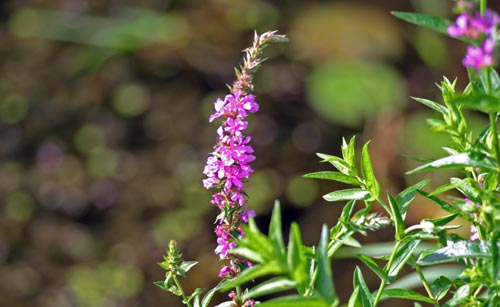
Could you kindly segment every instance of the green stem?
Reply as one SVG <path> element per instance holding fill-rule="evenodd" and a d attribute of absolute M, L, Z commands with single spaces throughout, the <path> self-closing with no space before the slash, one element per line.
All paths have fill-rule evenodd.
<path fill-rule="evenodd" d="M 188 298 L 185 293 L 180 282 L 179 281 L 176 275 L 174 273 L 173 277 L 175 284 L 179 290 L 181 294 L 182 299 L 183 297 L 183 302 L 186 306 L 191 307 L 192 307 L 191 303 L 189 301 L 188 303 Z"/>
<path fill-rule="evenodd" d="M 386 286 L 386 282 L 382 279 L 381 282 L 375 298 L 373 304 L 374 307 L 378 306 L 379 303 L 381 299 L 382 293 L 384 290 Z M 397 241 L 394 247 L 388 262 L 386 266 L 388 271 L 389 271 L 394 261 L 396 254 L 399 249 L 401 242 Z"/>
<path fill-rule="evenodd" d="M 497 163 L 500 167 L 500 149 L 498 139 L 497 120 L 497 118 L 495 114 L 489 114 L 490 123 L 490 127 L 491 131 L 493 144 L 492 145 L 494 148 L 495 152 L 495 156 L 497 160 Z"/>
<path fill-rule="evenodd" d="M 421 266 L 417 265 L 416 264 L 415 269 L 418 274 L 427 293 L 430 298 L 434 300 L 434 305 L 437 307 L 439 307 L 439 305 L 431 290 L 429 285 L 422 271 Z"/>
<path fill-rule="evenodd" d="M 500 146 L 498 140 L 497 118 L 496 114 L 492 113 L 489 114 L 490 126 L 490 130 L 492 138 L 493 143 L 492 146 L 494 147 L 495 153 L 495 157 L 497 160 L 497 164 L 500 168 Z M 487 67 L 486 69 L 487 85 L 487 93 L 488 95 L 492 95 L 491 67 Z M 480 3 L 483 4 L 483 1 Z"/>
<path fill-rule="evenodd" d="M 487 0 L 481 0 L 480 3 L 480 11 L 481 15 L 484 15 L 486 11 L 487 7 Z"/>

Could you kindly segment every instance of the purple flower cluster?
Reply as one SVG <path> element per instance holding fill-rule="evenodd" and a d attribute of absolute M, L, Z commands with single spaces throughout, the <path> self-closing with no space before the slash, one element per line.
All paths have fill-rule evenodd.
<path fill-rule="evenodd" d="M 467 51 L 462 63 L 466 67 L 473 67 L 476 71 L 480 71 L 484 67 L 488 67 L 494 64 L 495 60 L 494 52 L 496 43 L 496 33 L 500 20 L 499 16 L 494 12 L 490 10 L 486 10 L 484 14 L 477 12 L 473 16 L 469 13 L 463 13 L 457 17 L 456 22 L 448 27 L 448 34 L 452 37 L 466 37 L 478 42 L 479 45 L 472 45 L 467 48 Z"/>
<path fill-rule="evenodd" d="M 243 135 L 249 123 L 244 119 L 250 114 L 257 112 L 259 108 L 254 96 L 250 94 L 245 95 L 239 90 L 235 90 L 233 94 L 227 95 L 223 100 L 219 98 L 215 102 L 215 113 L 211 115 L 209 121 L 211 122 L 218 118 L 225 118 L 217 131 L 217 141 L 203 171 L 206 177 L 203 181 L 204 187 L 208 189 L 215 188 L 219 191 L 214 193 L 211 202 L 218 207 L 220 213 L 216 221 L 215 233 L 217 237 L 217 247 L 215 251 L 221 259 L 229 259 L 231 263 L 220 270 L 219 277 L 232 277 L 238 274 L 242 267 L 249 267 L 251 263 L 243 259 L 239 259 L 228 253 L 229 250 L 236 247 L 236 240 L 244 237 L 244 232 L 241 226 L 243 222 L 247 223 L 250 216 L 255 216 L 255 211 L 247 209 L 244 193 L 244 182 L 253 171 L 249 164 L 254 160 L 253 149 L 249 144 L 251 137 Z"/>

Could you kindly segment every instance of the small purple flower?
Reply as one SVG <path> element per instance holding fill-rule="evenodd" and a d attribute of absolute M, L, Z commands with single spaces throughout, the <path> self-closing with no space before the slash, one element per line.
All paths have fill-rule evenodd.
<path fill-rule="evenodd" d="M 483 16 L 478 11 L 473 18 L 469 13 L 464 13 L 458 16 L 455 24 L 450 25 L 448 28 L 448 33 L 451 37 L 455 37 L 455 38 L 463 36 L 473 39 L 477 39 L 484 35 L 489 36 L 493 35 L 500 20 L 497 14 L 491 10 L 487 10 Z"/>
<path fill-rule="evenodd" d="M 470 240 L 473 241 L 479 240 L 479 235 L 477 227 L 475 225 L 471 225 L 470 228 L 471 235 L 470 236 Z"/>
<path fill-rule="evenodd" d="M 256 214 L 254 210 L 246 210 L 248 211 L 244 211 L 242 215 L 242 220 L 246 223 L 248 223 L 249 219 L 249 217 L 255 217 Z"/>
<path fill-rule="evenodd" d="M 476 71 L 480 71 L 482 68 L 492 66 L 495 61 L 494 51 L 495 49 L 495 33 L 500 22 L 499 16 L 493 11 L 488 9 L 483 15 L 478 12 L 476 12 L 473 17 L 470 13 L 464 13 L 458 16 L 455 24 L 453 24 L 448 27 L 448 34 L 452 37 L 466 37 L 474 40 L 479 44 L 469 46 L 462 63 L 465 67 L 473 67 Z"/>
<path fill-rule="evenodd" d="M 478 11 L 476 14 L 475 18 L 471 20 L 472 24 L 472 27 L 476 29 L 479 33 L 483 33 L 489 36 L 494 34 L 496 30 L 497 25 L 499 24 L 500 20 L 499 16 L 493 11 L 489 9 L 483 14 L 485 15 L 481 15 Z"/>
<path fill-rule="evenodd" d="M 232 266 L 227 266 L 227 265 L 222 267 L 218 275 L 219 278 L 227 278 L 232 276 L 233 270 L 231 267 Z"/>
<path fill-rule="evenodd" d="M 467 52 L 462 62 L 465 67 L 473 67 L 476 71 L 480 71 L 483 67 L 487 67 L 493 65 L 495 59 L 493 53 L 495 47 L 495 43 L 493 39 L 487 38 L 480 47 L 476 46 L 470 46 L 467 48 Z"/>
<path fill-rule="evenodd" d="M 465 13 L 459 15 L 456 20 L 456 24 L 451 24 L 448 28 L 448 33 L 451 37 L 458 38 L 456 37 L 466 36 L 469 31 L 471 23 L 471 18 L 469 14 Z"/>

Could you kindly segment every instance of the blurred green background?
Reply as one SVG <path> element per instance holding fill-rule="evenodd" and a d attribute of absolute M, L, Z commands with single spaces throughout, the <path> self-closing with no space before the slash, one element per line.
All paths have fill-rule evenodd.
<path fill-rule="evenodd" d="M 431 114 L 407 97 L 420 96 L 432 99 L 439 96 L 434 84 L 445 74 L 463 84 L 466 76 L 459 63 L 466 46 L 437 34 L 402 23 L 389 15 L 391 10 L 420 11 L 449 18 L 450 1 L 371 0 L 367 1 L 247 0 L 63 0 L 0 1 L 0 306 L 29 306 L 180 306 L 180 300 L 151 285 L 165 276 L 157 265 L 170 239 L 178 239 L 185 259 L 201 261 L 189 274 L 185 288 L 215 286 L 220 263 L 213 253 L 216 243 L 212 231 L 216 210 L 209 204 L 210 194 L 201 187 L 203 165 L 215 139 L 216 125 L 207 123 L 215 99 L 226 94 L 226 85 L 233 81 L 233 67 L 241 62 L 241 50 L 251 43 L 254 29 L 260 32 L 276 29 L 290 37 L 290 43 L 268 48 L 267 55 L 273 58 L 262 67 L 254 81 L 261 112 L 252 117 L 250 130 L 257 157 L 248 187 L 249 206 L 257 211 L 259 223 L 265 226 L 274 200 L 282 200 L 286 221 L 299 220 L 307 243 L 316 243 L 321 223 L 335 224 L 341 204 L 325 204 L 320 195 L 339 187 L 333 184 L 300 178 L 303 173 L 329 168 L 319 164 L 314 152 L 338 154 L 341 138 L 357 134 L 359 142 L 373 139 L 370 146 L 376 172 L 385 189 L 397 191 L 419 178 L 403 176 L 405 169 L 416 165 L 401 154 L 437 157 L 447 139 L 428 131 L 424 119 Z M 352 268 L 342 262 L 335 273 L 344 301 L 351 286 Z M 437 213 L 420 199 L 411 212 L 410 223 Z M 391 232 L 382 231 L 361 241 L 390 240 Z M 446 179 L 440 174 L 426 174 L 436 185 Z M 485 119 L 476 117 L 473 125 L 481 125 Z"/>

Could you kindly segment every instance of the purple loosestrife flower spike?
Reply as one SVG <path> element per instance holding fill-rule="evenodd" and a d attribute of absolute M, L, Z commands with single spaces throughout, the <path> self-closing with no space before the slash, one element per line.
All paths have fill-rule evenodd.
<path fill-rule="evenodd" d="M 263 61 L 261 57 L 263 49 L 270 43 L 287 41 L 286 36 L 278 35 L 276 31 L 270 31 L 261 35 L 255 34 L 253 45 L 244 50 L 245 54 L 243 63 L 240 68 L 235 70 L 237 77 L 230 89 L 230 94 L 226 95 L 224 99 L 218 98 L 214 104 L 215 112 L 209 117 L 209 122 L 219 119 L 223 121 L 217 131 L 217 140 L 212 152 L 208 158 L 203 172 L 206 177 L 203 181 L 204 188 L 217 190 L 213 193 L 211 203 L 218 208 L 219 214 L 216 219 L 215 233 L 217 237 L 217 245 L 215 252 L 221 259 L 228 260 L 229 264 L 222 267 L 219 273 L 219 278 L 230 278 L 239 274 L 242 269 L 252 266 L 251 262 L 231 254 L 230 250 L 237 247 L 237 240 L 244 237 L 243 223 L 247 223 L 250 217 L 255 216 L 255 211 L 247 209 L 245 193 L 245 184 L 253 170 L 249 164 L 255 159 L 250 142 L 252 137 L 244 135 L 248 124 L 245 118 L 259 110 L 259 105 L 252 94 L 253 88 L 252 79 L 255 72 Z M 253 300 L 241 300 L 232 293 L 232 298 L 236 306 L 253 306 Z"/>

